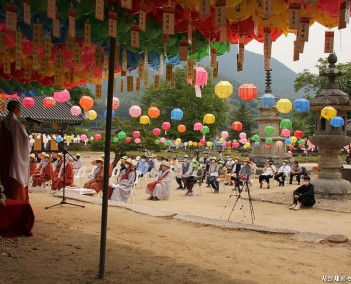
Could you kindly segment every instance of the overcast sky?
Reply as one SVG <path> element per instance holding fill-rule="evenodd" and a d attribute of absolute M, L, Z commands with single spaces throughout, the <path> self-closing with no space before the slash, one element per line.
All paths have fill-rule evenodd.
<path fill-rule="evenodd" d="M 315 24 L 310 27 L 309 40 L 305 45 L 304 53 L 300 55 L 300 60 L 293 62 L 293 51 L 294 41 L 296 37 L 294 34 L 290 34 L 286 38 L 283 34 L 277 41 L 273 42 L 272 53 L 272 57 L 273 57 L 281 62 L 297 73 L 301 72 L 305 69 L 307 69 L 314 73 L 318 72 L 315 66 L 319 58 L 327 57 L 329 55 L 324 53 L 324 39 L 325 31 L 334 30 L 334 49 L 338 59 L 338 63 L 345 63 L 351 61 L 351 24 L 347 28 L 339 31 L 337 28 L 331 29 L 326 28 L 316 22 Z M 246 45 L 246 50 L 258 53 L 263 54 L 263 44 L 253 41 Z"/>

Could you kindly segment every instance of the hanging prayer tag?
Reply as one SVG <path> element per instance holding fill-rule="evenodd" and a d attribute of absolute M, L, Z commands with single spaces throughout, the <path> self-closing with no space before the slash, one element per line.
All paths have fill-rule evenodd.
<path fill-rule="evenodd" d="M 40 47 L 42 46 L 43 36 L 43 25 L 41 24 L 33 24 L 33 34 L 32 38 L 33 46 Z"/>
<path fill-rule="evenodd" d="M 179 44 L 179 60 L 182 61 L 187 61 L 188 53 L 188 42 L 186 41 L 180 41 Z"/>
<path fill-rule="evenodd" d="M 96 67 L 101 66 L 102 62 L 101 47 L 97 46 L 96 45 L 95 54 L 95 65 Z"/>
<path fill-rule="evenodd" d="M 298 38 L 303 41 L 308 42 L 309 34 L 309 24 L 310 18 L 308 17 L 301 17 L 300 19 L 300 23 L 298 33 Z"/>
<path fill-rule="evenodd" d="M 96 84 L 95 87 L 96 87 L 95 90 L 95 98 L 97 99 L 101 99 L 102 97 L 102 85 L 100 84 Z"/>
<path fill-rule="evenodd" d="M 55 85 L 59 85 L 60 83 L 61 78 L 60 78 L 61 76 L 60 75 L 61 71 L 59 69 L 55 69 L 54 79 L 54 83 Z"/>
<path fill-rule="evenodd" d="M 325 34 L 325 41 L 324 52 L 327 53 L 333 53 L 334 49 L 334 32 L 332 31 L 326 31 Z"/>
<path fill-rule="evenodd" d="M 32 78 L 31 79 L 32 70 L 30 65 L 29 65 L 25 67 L 24 70 L 24 79 L 27 80 L 31 80 Z"/>
<path fill-rule="evenodd" d="M 69 35 L 73 37 L 77 36 L 76 35 L 75 22 L 76 13 L 75 9 L 71 8 L 69 10 Z"/>
<path fill-rule="evenodd" d="M 127 68 L 127 52 L 125 48 L 122 53 L 122 71 L 126 72 Z"/>
<path fill-rule="evenodd" d="M 11 72 L 11 66 L 10 57 L 7 55 L 6 55 L 2 58 L 3 62 L 2 61 L 3 65 L 3 72 L 6 74 L 10 74 Z"/>
<path fill-rule="evenodd" d="M 57 51 L 56 58 L 56 68 L 61 70 L 63 67 L 63 54 L 60 50 L 58 53 Z"/>
<path fill-rule="evenodd" d="M 155 74 L 154 81 L 154 88 L 157 90 L 159 90 L 160 82 L 160 78 L 159 74 Z"/>
<path fill-rule="evenodd" d="M 144 3 L 140 3 L 139 20 L 139 30 L 140 30 L 144 32 L 146 32 L 146 5 Z"/>
<path fill-rule="evenodd" d="M 265 71 L 270 70 L 271 70 L 271 62 L 270 58 L 264 58 L 264 70 L 267 70 Z"/>
<path fill-rule="evenodd" d="M 216 48 L 211 48 L 211 51 L 210 64 L 211 67 L 215 67 L 216 66 L 217 58 L 217 52 Z"/>
<path fill-rule="evenodd" d="M 162 29 L 163 34 L 172 35 L 174 35 L 175 15 L 175 8 L 172 6 L 168 6 L 163 9 L 163 31 Z"/>
<path fill-rule="evenodd" d="M 141 81 L 140 77 L 137 77 L 136 80 L 136 91 L 140 91 L 140 87 Z"/>
<path fill-rule="evenodd" d="M 90 47 L 91 43 L 91 26 L 89 22 L 85 22 L 84 27 L 85 41 L 85 45 L 86 47 Z"/>
<path fill-rule="evenodd" d="M 4 52 L 5 48 L 5 45 L 4 34 L 1 30 L 0 33 L 0 53 Z"/>
<path fill-rule="evenodd" d="M 272 38 L 271 40 L 271 29 L 269 28 L 264 28 L 264 54 L 266 58 L 271 58 Z"/>
<path fill-rule="evenodd" d="M 13 4 L 8 3 L 7 5 L 6 3 L 6 29 L 15 32 L 17 29 L 17 6 Z"/>
<path fill-rule="evenodd" d="M 171 64 L 167 64 L 166 67 L 166 80 L 167 82 L 171 82 L 172 78 L 173 69 L 173 65 Z"/>
<path fill-rule="evenodd" d="M 104 0 L 96 0 L 95 17 L 97 19 L 101 21 L 104 21 Z"/>
<path fill-rule="evenodd" d="M 139 27 L 135 25 L 131 26 L 131 47 L 134 48 L 139 48 L 139 38 L 140 40 L 139 33 Z"/>
<path fill-rule="evenodd" d="M 199 7 L 199 14 L 201 17 L 208 16 L 210 15 L 211 11 L 210 0 L 200 0 Z"/>
<path fill-rule="evenodd" d="M 78 46 L 76 46 L 75 49 L 74 61 L 76 66 L 80 66 L 82 65 L 81 56 L 81 48 Z"/>
<path fill-rule="evenodd" d="M 47 17 L 53 20 L 57 19 L 56 18 L 56 0 L 48 0 L 47 7 Z"/>
<path fill-rule="evenodd" d="M 51 37 L 49 36 L 45 36 L 44 43 L 44 53 L 46 57 L 51 57 L 51 42 L 52 44 Z"/>
<path fill-rule="evenodd" d="M 263 0 L 263 13 L 264 17 L 268 18 L 269 17 L 272 15 L 272 0 Z"/>
<path fill-rule="evenodd" d="M 127 76 L 127 92 L 133 92 L 133 76 Z"/>
<path fill-rule="evenodd" d="M 115 51 L 115 66 L 120 66 L 120 43 L 118 42 L 116 42 Z"/>
<path fill-rule="evenodd" d="M 218 79 L 218 62 L 217 60 L 216 65 L 213 69 L 213 79 Z"/>
<path fill-rule="evenodd" d="M 239 55 L 238 53 L 237 56 L 237 72 L 239 72 L 243 71 L 243 65 L 240 61 L 239 63 L 239 57 L 238 59 Z"/>
<path fill-rule="evenodd" d="M 53 37 L 60 38 L 60 21 L 58 13 L 56 16 L 56 19 L 53 20 Z"/>
<path fill-rule="evenodd" d="M 300 17 L 301 5 L 300 3 L 290 3 L 289 16 L 289 29 L 293 29 L 298 30 L 300 21 Z"/>
<path fill-rule="evenodd" d="M 193 78 L 194 68 L 194 61 L 192 60 L 188 60 L 187 65 L 187 79 L 191 79 Z"/>
<path fill-rule="evenodd" d="M 215 3 L 215 26 L 218 27 L 225 26 L 226 24 L 226 0 L 216 0 Z"/>
<path fill-rule="evenodd" d="M 221 26 L 220 29 L 220 37 L 219 42 L 223 44 L 226 44 L 227 42 L 227 35 L 226 26 Z"/>
<path fill-rule="evenodd" d="M 23 2 L 24 8 L 23 6 L 23 11 L 24 23 L 28 25 L 31 25 L 31 19 L 30 4 L 30 0 L 24 0 Z"/>
<path fill-rule="evenodd" d="M 67 50 L 72 51 L 74 51 L 75 43 L 75 38 L 69 35 L 67 35 L 66 46 Z"/>
<path fill-rule="evenodd" d="M 147 88 L 149 87 L 149 75 L 147 70 L 145 70 L 144 73 L 144 87 Z"/>
<path fill-rule="evenodd" d="M 113 11 L 109 11 L 108 31 L 108 36 L 114 38 L 118 37 L 117 36 L 117 13 Z"/>
<path fill-rule="evenodd" d="M 88 77 L 88 81 L 89 83 L 93 83 L 93 73 L 91 67 L 89 70 Z"/>
<path fill-rule="evenodd" d="M 340 7 L 339 18 L 338 29 L 342 29 L 346 28 L 346 3 L 342 1 L 341 0 Z"/>
<path fill-rule="evenodd" d="M 36 49 L 33 50 L 32 61 L 33 59 L 32 64 L 33 64 L 32 67 L 33 65 L 32 69 L 34 70 L 38 70 L 39 68 L 39 57 L 38 50 Z"/>
<path fill-rule="evenodd" d="M 175 88 L 175 72 L 173 72 L 172 77 L 172 79 L 170 84 L 170 88 L 173 89 Z"/>

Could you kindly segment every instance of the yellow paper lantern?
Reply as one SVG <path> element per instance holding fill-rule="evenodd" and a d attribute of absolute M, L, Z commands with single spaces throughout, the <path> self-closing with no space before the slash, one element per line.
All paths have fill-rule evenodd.
<path fill-rule="evenodd" d="M 291 143 L 294 144 L 297 142 L 297 138 L 295 136 L 291 136 L 290 139 Z"/>
<path fill-rule="evenodd" d="M 251 143 L 250 142 L 246 142 L 243 147 L 245 148 L 243 149 L 247 149 L 251 147 Z"/>
<path fill-rule="evenodd" d="M 181 142 L 181 140 L 182 139 L 178 138 L 175 140 L 176 144 L 180 144 Z"/>
<path fill-rule="evenodd" d="M 334 108 L 330 106 L 328 106 L 324 108 L 321 111 L 321 116 L 326 119 L 328 120 L 336 116 L 337 114 L 337 110 Z"/>
<path fill-rule="evenodd" d="M 196 147 L 198 146 L 198 143 L 197 142 L 193 142 L 193 146 Z"/>
<path fill-rule="evenodd" d="M 288 99 L 281 99 L 277 102 L 276 106 L 277 110 L 281 113 L 289 113 L 292 109 L 292 102 Z"/>
<path fill-rule="evenodd" d="M 150 124 L 150 120 L 149 116 L 145 115 L 144 115 L 140 117 L 140 124 L 146 125 L 144 124 Z"/>
<path fill-rule="evenodd" d="M 210 141 L 206 142 L 206 145 L 209 147 L 213 146 L 212 145 L 212 143 L 213 142 Z"/>
<path fill-rule="evenodd" d="M 193 145 L 193 141 L 188 141 L 188 145 L 191 146 Z"/>
<path fill-rule="evenodd" d="M 219 140 L 219 141 L 222 145 L 225 141 L 225 140 L 222 136 Z"/>
<path fill-rule="evenodd" d="M 224 99 L 229 97 L 233 92 L 233 86 L 227 81 L 220 81 L 215 87 L 215 93 L 219 98 Z"/>
<path fill-rule="evenodd" d="M 95 120 L 97 118 L 97 114 L 95 110 L 89 110 L 88 115 L 88 119 L 91 120 Z"/>
<path fill-rule="evenodd" d="M 68 135 L 65 137 L 66 142 L 70 143 L 72 140 L 72 136 Z"/>
<path fill-rule="evenodd" d="M 203 123 L 209 124 L 213 124 L 215 121 L 215 116 L 212 114 L 206 114 L 203 119 Z"/>

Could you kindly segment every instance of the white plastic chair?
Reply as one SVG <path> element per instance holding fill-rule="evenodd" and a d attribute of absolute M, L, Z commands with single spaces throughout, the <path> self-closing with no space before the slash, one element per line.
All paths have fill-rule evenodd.
<path fill-rule="evenodd" d="M 87 171 L 87 167 L 81 167 L 78 171 L 74 176 L 74 184 L 76 180 L 79 180 L 79 186 L 81 186 L 83 178 L 85 177 Z"/>

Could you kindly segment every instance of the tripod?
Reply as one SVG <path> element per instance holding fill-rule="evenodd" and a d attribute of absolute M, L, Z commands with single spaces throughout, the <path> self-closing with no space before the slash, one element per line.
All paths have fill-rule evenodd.
<path fill-rule="evenodd" d="M 240 181 L 237 182 L 234 189 L 233 189 L 231 195 L 230 193 L 229 197 L 220 217 L 220 219 L 221 219 L 225 209 L 226 209 L 230 201 L 232 196 L 236 196 L 236 199 L 233 206 L 229 216 L 228 219 L 229 220 L 237 204 L 239 204 L 239 209 L 241 213 L 241 222 L 243 222 L 245 217 L 246 217 L 245 214 L 243 205 L 241 199 L 241 194 L 243 190 L 247 191 L 248 195 L 250 210 L 252 225 L 254 222 L 255 216 L 251 197 L 250 190 L 248 182 L 249 178 L 245 178 L 247 179 L 243 182 L 242 188 L 240 188 Z M 235 194 L 232 193 L 235 191 Z"/>
<path fill-rule="evenodd" d="M 62 151 L 63 155 L 63 161 L 64 165 L 63 168 L 63 193 L 62 200 L 57 204 L 50 206 L 44 208 L 47 209 L 60 205 L 66 204 L 84 208 L 86 206 L 70 203 L 66 201 L 65 193 L 66 181 L 66 154 L 68 154 L 73 160 L 77 160 L 62 146 L 61 142 L 59 142 L 57 143 L 60 150 Z M 33 120 L 29 118 L 27 118 L 27 121 L 30 122 L 35 122 L 43 131 L 44 132 L 52 139 L 55 139 L 42 127 L 41 123 L 43 123 L 41 121 Z"/>

